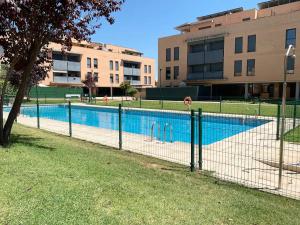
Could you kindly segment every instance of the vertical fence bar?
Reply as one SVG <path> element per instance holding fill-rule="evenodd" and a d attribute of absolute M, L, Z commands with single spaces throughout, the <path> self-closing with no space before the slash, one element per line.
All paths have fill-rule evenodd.
<path fill-rule="evenodd" d="M 202 110 L 200 107 L 198 110 L 198 129 L 199 129 L 198 133 L 199 137 L 199 141 L 198 146 L 199 144 L 199 170 L 202 170 L 203 168 L 203 157 L 202 140 Z"/>
<path fill-rule="evenodd" d="M 220 96 L 219 112 L 221 113 L 222 111 L 222 96 Z"/>
<path fill-rule="evenodd" d="M 194 110 L 191 110 L 191 162 L 190 166 L 191 172 L 194 172 L 195 170 L 195 114 Z"/>
<path fill-rule="evenodd" d="M 139 103 L 141 109 L 142 107 L 142 97 L 140 95 L 140 103 L 139 101 L 140 105 Z"/>
<path fill-rule="evenodd" d="M 68 109 L 69 113 L 68 111 L 69 117 L 69 136 L 72 137 L 72 114 L 71 105 L 71 101 L 69 101 L 68 104 Z"/>
<path fill-rule="evenodd" d="M 161 109 L 165 108 L 164 107 L 164 100 L 162 98 L 161 103 Z"/>
<path fill-rule="evenodd" d="M 37 128 L 40 129 L 40 112 L 39 101 L 37 97 L 36 107 L 37 105 Z"/>
<path fill-rule="evenodd" d="M 258 115 L 261 116 L 261 100 L 262 99 L 258 98 L 259 109 L 258 110 Z"/>
<path fill-rule="evenodd" d="M 296 125 L 297 110 L 297 105 L 295 100 L 294 104 L 293 119 L 293 129 L 295 129 Z"/>
<path fill-rule="evenodd" d="M 119 104 L 118 115 L 119 113 L 119 150 L 122 150 L 122 106 L 123 105 Z"/>
<path fill-rule="evenodd" d="M 280 103 L 278 103 L 277 108 L 277 127 L 276 136 L 276 140 L 279 140 L 280 138 L 280 112 L 281 114 L 280 109 Z"/>

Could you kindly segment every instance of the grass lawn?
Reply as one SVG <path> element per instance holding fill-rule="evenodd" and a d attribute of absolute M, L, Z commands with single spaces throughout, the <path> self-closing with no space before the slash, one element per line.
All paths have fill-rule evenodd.
<path fill-rule="evenodd" d="M 277 104 L 260 103 L 262 104 L 254 104 L 250 102 L 240 102 L 222 101 L 222 103 L 218 102 L 197 102 L 193 102 L 191 109 L 197 110 L 201 107 L 204 112 L 210 112 L 234 114 L 257 115 L 260 111 L 260 115 L 265 116 L 277 116 Z M 129 107 L 155 109 L 162 109 L 162 106 L 159 101 L 142 101 L 140 104 L 140 101 L 124 101 L 122 106 Z M 170 110 L 188 110 L 181 100 L 176 102 L 172 101 L 164 101 L 163 105 L 163 109 Z M 123 102 L 120 101 L 110 101 L 107 105 L 101 101 L 97 101 L 97 105 L 117 106 Z"/>
<path fill-rule="evenodd" d="M 285 134 L 285 141 L 297 143 L 300 143 L 300 126 L 296 127 L 295 129 L 293 129 Z"/>
<path fill-rule="evenodd" d="M 121 152 L 110 148 L 36 130 L 16 125 L 13 132 L 13 139 L 15 143 L 8 149 L 0 149 L 0 224 L 6 225 L 21 224 L 162 224 L 235 224 L 256 225 L 265 224 L 280 225 L 299 224 L 300 218 L 300 201 L 293 200 L 241 187 L 237 185 L 221 182 L 196 173 L 190 173 L 187 168 L 174 164 L 125 152 Z"/>

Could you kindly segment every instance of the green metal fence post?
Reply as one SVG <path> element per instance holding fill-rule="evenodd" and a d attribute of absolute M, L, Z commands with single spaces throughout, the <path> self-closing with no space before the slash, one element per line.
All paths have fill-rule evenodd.
<path fill-rule="evenodd" d="M 261 100 L 262 99 L 258 98 L 258 102 L 259 106 L 258 113 L 259 117 L 261 114 Z"/>
<path fill-rule="evenodd" d="M 295 129 L 296 125 L 297 110 L 297 105 L 295 100 L 294 105 L 293 120 L 293 129 Z"/>
<path fill-rule="evenodd" d="M 220 96 L 220 105 L 219 110 L 221 114 L 222 111 L 222 96 Z"/>
<path fill-rule="evenodd" d="M 119 104 L 118 115 L 119 113 L 119 150 L 122 150 L 122 106 L 123 105 Z"/>
<path fill-rule="evenodd" d="M 142 108 L 142 97 L 140 95 L 140 108 Z"/>
<path fill-rule="evenodd" d="M 195 114 L 194 110 L 191 110 L 191 162 L 190 166 L 191 172 L 194 172 L 195 170 Z"/>
<path fill-rule="evenodd" d="M 277 110 L 277 129 L 276 136 L 276 140 L 279 140 L 280 138 L 280 113 L 281 115 L 280 108 L 280 104 L 278 101 Z"/>
<path fill-rule="evenodd" d="M 69 118 L 69 136 L 72 137 L 72 112 L 71 105 L 71 101 L 69 101 L 68 104 Z"/>
<path fill-rule="evenodd" d="M 37 104 L 36 102 L 37 110 L 37 128 L 40 129 L 40 112 L 39 101 L 37 97 Z"/>
<path fill-rule="evenodd" d="M 198 142 L 199 148 L 199 169 L 202 170 L 203 168 L 203 157 L 202 140 L 202 110 L 200 107 L 198 110 L 198 126 L 199 132 L 198 130 L 199 140 L 199 144 Z"/>
<path fill-rule="evenodd" d="M 161 105 L 161 109 L 165 108 L 164 107 L 164 100 L 162 98 Z"/>

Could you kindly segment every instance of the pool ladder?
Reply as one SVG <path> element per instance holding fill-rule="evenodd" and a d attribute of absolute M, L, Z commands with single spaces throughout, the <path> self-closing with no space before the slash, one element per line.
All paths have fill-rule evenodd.
<path fill-rule="evenodd" d="M 163 143 L 165 143 L 167 138 L 167 128 L 169 127 L 170 142 L 173 143 L 173 129 L 172 125 L 171 125 L 167 123 L 164 126 L 163 133 L 164 131 L 163 139 Z M 154 130 L 156 123 L 157 125 L 157 132 L 158 140 L 160 140 L 160 137 L 161 127 L 159 123 L 153 122 L 151 128 L 151 133 L 150 131 L 151 135 L 150 133 L 151 137 L 151 140 L 150 138 L 151 142 L 152 142 L 154 138 Z"/>

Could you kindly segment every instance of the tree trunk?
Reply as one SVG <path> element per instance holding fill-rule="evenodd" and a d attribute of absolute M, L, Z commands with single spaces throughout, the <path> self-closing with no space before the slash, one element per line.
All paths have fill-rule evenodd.
<path fill-rule="evenodd" d="M 40 50 L 39 45 L 40 47 L 40 43 L 35 42 L 29 54 L 29 58 L 28 63 L 23 72 L 20 84 L 16 95 L 15 100 L 8 117 L 5 124 L 3 131 L 2 141 L 0 144 L 3 146 L 7 146 L 9 143 L 11 132 L 14 122 L 18 115 L 20 110 L 21 105 L 23 101 L 29 82 L 31 78 L 30 76 L 32 71 L 32 69 L 37 58 L 37 56 Z"/>

